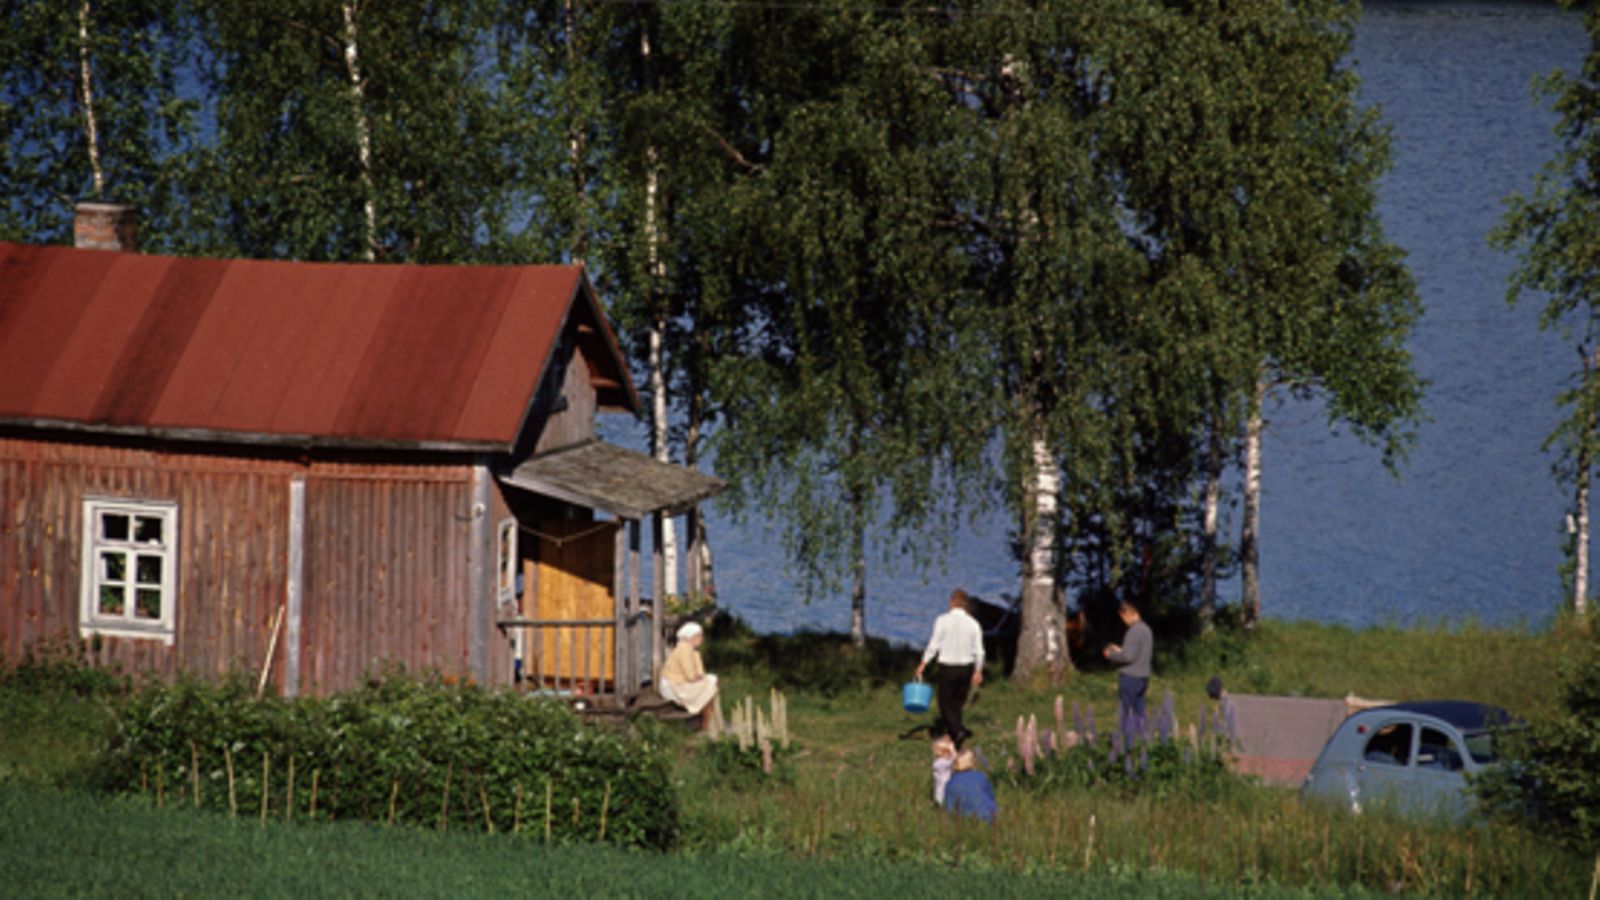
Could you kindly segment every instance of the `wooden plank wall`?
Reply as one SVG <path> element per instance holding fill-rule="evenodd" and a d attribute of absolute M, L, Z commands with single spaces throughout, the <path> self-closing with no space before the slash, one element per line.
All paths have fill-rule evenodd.
<path fill-rule="evenodd" d="M 173 501 L 179 504 L 179 552 L 175 641 L 170 647 L 159 640 L 103 637 L 94 642 L 93 657 L 101 663 L 170 677 L 180 671 L 217 676 L 233 668 L 258 670 L 269 641 L 272 618 L 285 593 L 287 474 L 296 468 L 292 463 L 0 437 L 0 653 L 15 660 L 27 646 L 41 640 L 78 638 L 83 500 L 87 495 Z"/>
<path fill-rule="evenodd" d="M 448 676 L 466 679 L 470 675 L 468 600 L 468 543 L 472 533 L 470 468 L 466 467 L 384 467 L 381 471 L 359 466 L 313 465 L 308 473 L 300 688 L 303 693 L 326 694 L 356 685 L 364 674 L 391 660 L 412 669 L 437 668 Z"/>

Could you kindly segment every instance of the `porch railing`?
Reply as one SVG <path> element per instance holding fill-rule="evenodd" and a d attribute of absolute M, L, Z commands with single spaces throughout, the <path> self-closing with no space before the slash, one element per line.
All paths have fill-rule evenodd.
<path fill-rule="evenodd" d="M 619 653 L 617 619 L 570 619 L 506 618 L 497 623 L 502 630 L 520 630 L 523 634 L 521 663 L 514 675 L 519 689 L 565 696 L 592 695 L 598 697 L 628 696 L 651 679 L 652 613 L 648 607 L 625 618 Z"/>

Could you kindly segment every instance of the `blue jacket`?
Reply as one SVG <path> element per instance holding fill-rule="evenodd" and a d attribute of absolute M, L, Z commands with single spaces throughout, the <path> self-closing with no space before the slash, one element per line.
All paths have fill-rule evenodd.
<path fill-rule="evenodd" d="M 945 788 L 944 803 L 945 809 L 964 815 L 976 817 L 992 825 L 997 809 L 991 784 L 984 772 L 976 770 L 954 772 Z"/>

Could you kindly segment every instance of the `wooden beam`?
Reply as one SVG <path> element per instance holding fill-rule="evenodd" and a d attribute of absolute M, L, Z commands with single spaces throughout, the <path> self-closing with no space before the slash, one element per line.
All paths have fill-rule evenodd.
<path fill-rule="evenodd" d="M 468 512 L 470 521 L 468 540 L 468 591 L 467 608 L 468 664 L 472 676 L 480 686 L 489 686 L 488 644 L 495 604 L 494 583 L 490 575 L 494 550 L 494 537 L 489 514 L 492 476 L 486 463 L 481 462 L 472 467 L 471 503 Z M 450 510 L 442 510 L 442 514 L 450 514 Z"/>
<path fill-rule="evenodd" d="M 301 650 L 306 502 L 306 482 L 304 476 L 296 475 L 290 480 L 288 497 L 289 507 L 287 546 L 286 599 L 287 619 L 283 692 L 285 697 L 292 698 L 298 696 L 301 671 Z"/>

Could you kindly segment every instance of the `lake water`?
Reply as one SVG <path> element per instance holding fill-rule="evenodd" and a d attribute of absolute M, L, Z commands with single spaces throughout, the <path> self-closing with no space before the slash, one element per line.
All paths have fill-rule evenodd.
<path fill-rule="evenodd" d="M 1578 362 L 1571 343 L 1538 330 L 1539 297 L 1508 308 L 1505 281 L 1516 260 L 1486 247 L 1485 236 L 1498 224 L 1508 192 L 1530 190 L 1534 173 L 1556 151 L 1553 114 L 1537 105 L 1528 90 L 1535 75 L 1579 66 L 1587 43 L 1578 17 L 1549 4 L 1498 2 L 1372 2 L 1357 29 L 1354 55 L 1366 102 L 1379 106 L 1394 135 L 1394 166 L 1381 187 L 1380 212 L 1388 237 L 1404 249 L 1427 310 L 1410 341 L 1418 372 L 1432 383 L 1424 402 L 1430 418 L 1398 479 L 1385 472 L 1375 450 L 1329 430 L 1317 403 L 1292 403 L 1269 406 L 1265 441 L 1261 555 L 1264 616 L 1351 625 L 1430 623 L 1545 624 L 1559 607 L 1565 492 L 1554 481 L 1543 442 L 1560 417 L 1554 400 Z M 1020 578 L 1007 546 L 1009 519 L 1000 514 L 982 520 L 957 538 L 943 571 L 874 562 L 869 569 L 867 631 L 897 642 L 920 643 L 953 584 L 985 597 L 1017 593 Z M 713 509 L 709 525 L 721 603 L 761 631 L 848 630 L 847 595 L 799 604 L 775 531 L 756 521 L 736 527 Z M 616 421 L 603 426 L 613 438 L 638 445 L 638 432 Z M 1237 539 L 1238 509 L 1227 509 L 1224 528 Z M 1238 598 L 1236 578 L 1223 586 L 1223 598 Z"/>

